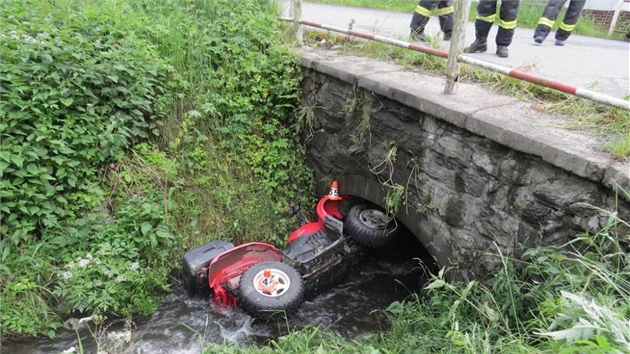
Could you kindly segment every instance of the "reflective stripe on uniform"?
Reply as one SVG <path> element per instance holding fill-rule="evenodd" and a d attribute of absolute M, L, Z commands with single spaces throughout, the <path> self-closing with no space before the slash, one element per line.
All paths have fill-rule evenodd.
<path fill-rule="evenodd" d="M 559 27 L 561 29 L 567 32 L 571 32 L 575 27 L 575 25 L 573 25 L 567 24 L 563 22 Z"/>
<path fill-rule="evenodd" d="M 426 17 L 430 17 L 431 15 L 431 10 L 428 9 L 419 5 L 418 5 L 415 10 L 415 12 L 421 15 Z"/>
<path fill-rule="evenodd" d="M 454 7 L 452 6 L 447 6 L 449 7 L 439 8 L 435 11 L 433 13 L 438 16 L 448 15 L 449 14 L 454 13 Z"/>
<path fill-rule="evenodd" d="M 512 21 L 508 21 L 500 20 L 498 24 L 501 28 L 507 29 L 509 29 L 507 30 L 516 28 L 517 22 L 516 20 Z"/>
<path fill-rule="evenodd" d="M 543 17 L 541 17 L 540 21 L 538 23 L 539 25 L 543 25 L 552 28 L 555 22 L 547 18 Z"/>
<path fill-rule="evenodd" d="M 477 15 L 476 19 L 479 20 L 486 22 L 492 23 L 494 22 L 496 17 L 496 13 L 488 16 L 483 16 Z"/>

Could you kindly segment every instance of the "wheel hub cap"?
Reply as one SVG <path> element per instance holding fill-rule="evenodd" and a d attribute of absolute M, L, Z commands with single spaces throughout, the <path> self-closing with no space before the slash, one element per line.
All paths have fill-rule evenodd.
<path fill-rule="evenodd" d="M 289 276 L 283 271 L 276 269 L 264 269 L 257 273 L 253 280 L 253 284 L 256 291 L 262 295 L 270 297 L 276 297 L 286 292 L 290 286 Z"/>
<path fill-rule="evenodd" d="M 387 222 L 387 218 L 385 214 L 379 210 L 371 209 L 366 209 L 360 213 L 359 217 L 362 223 L 367 226 L 374 229 L 385 229 Z"/>

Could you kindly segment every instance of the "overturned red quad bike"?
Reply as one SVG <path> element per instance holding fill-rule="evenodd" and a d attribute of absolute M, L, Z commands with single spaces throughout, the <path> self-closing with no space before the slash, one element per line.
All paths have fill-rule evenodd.
<path fill-rule="evenodd" d="M 254 318 L 266 321 L 294 314 L 302 304 L 305 298 L 314 296 L 335 286 L 346 276 L 351 267 L 358 263 L 366 254 L 367 249 L 383 246 L 394 238 L 398 232 L 394 219 L 389 219 L 383 209 L 359 198 L 338 195 L 335 182 L 330 194 L 320 199 L 316 207 L 317 221 L 306 221 L 290 234 L 286 247 L 280 249 L 270 244 L 259 242 L 246 243 L 236 246 L 229 242 L 215 241 L 205 244 L 186 253 L 183 258 L 183 281 L 189 296 L 211 296 L 218 307 L 238 306 Z"/>

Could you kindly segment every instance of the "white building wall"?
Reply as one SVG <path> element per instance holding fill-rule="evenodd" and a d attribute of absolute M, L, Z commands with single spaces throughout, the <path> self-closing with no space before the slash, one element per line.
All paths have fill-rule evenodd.
<path fill-rule="evenodd" d="M 595 10 L 614 11 L 617 0 L 587 0 L 585 7 L 585 9 Z M 630 0 L 624 0 L 623 4 L 622 11 L 630 11 Z M 567 3 L 568 5 L 568 0 Z"/>

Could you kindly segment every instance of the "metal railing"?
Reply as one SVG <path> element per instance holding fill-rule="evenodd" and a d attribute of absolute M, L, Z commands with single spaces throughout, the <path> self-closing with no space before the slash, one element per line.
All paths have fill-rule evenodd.
<path fill-rule="evenodd" d="M 302 44 L 302 32 L 301 25 L 318 28 L 326 30 L 406 48 L 412 50 L 448 59 L 448 63 L 446 76 L 445 95 L 454 93 L 455 84 L 460 72 L 459 62 L 478 67 L 545 87 L 607 105 L 619 108 L 630 112 L 630 101 L 603 94 L 595 91 L 566 84 L 541 76 L 521 71 L 462 55 L 463 51 L 466 24 L 470 7 L 471 0 L 461 0 L 460 5 L 456 7 L 455 16 L 455 23 L 449 52 L 421 45 L 363 32 L 328 25 L 316 22 L 301 19 L 301 0 L 293 0 L 293 18 L 282 17 L 281 20 L 293 22 L 295 33 L 298 43 Z"/>

